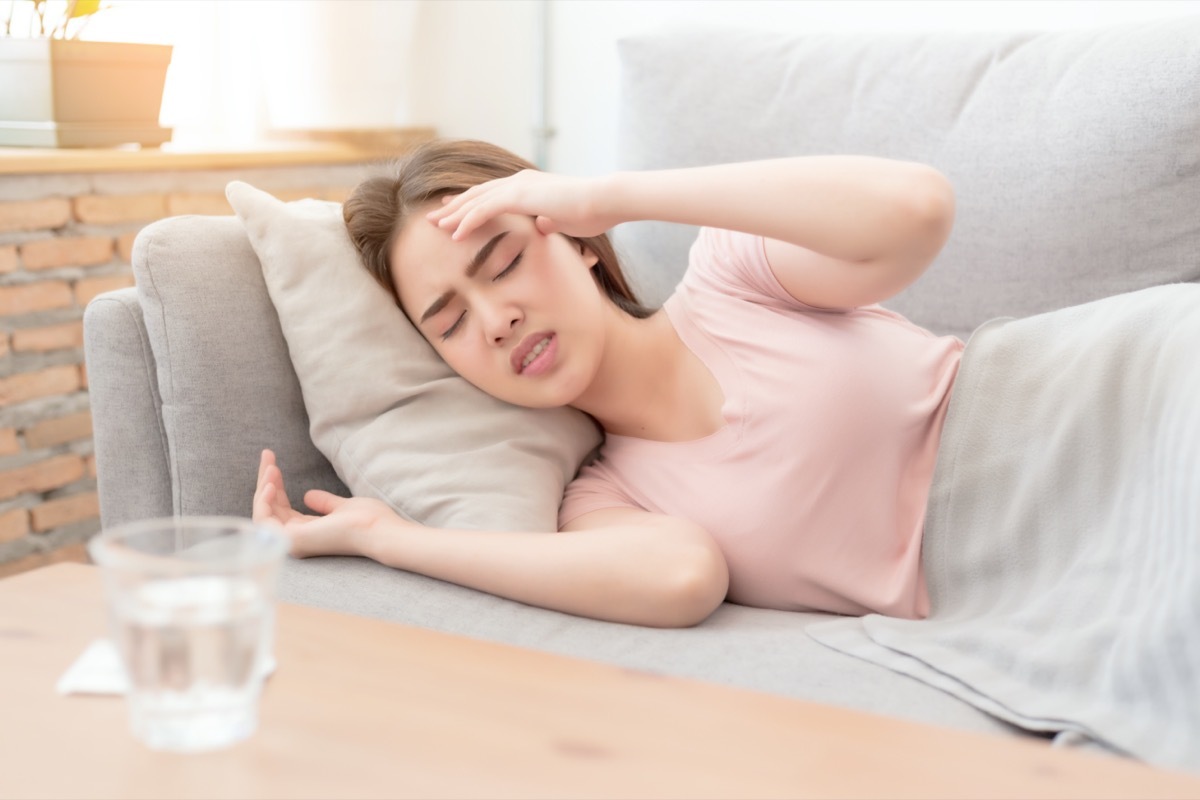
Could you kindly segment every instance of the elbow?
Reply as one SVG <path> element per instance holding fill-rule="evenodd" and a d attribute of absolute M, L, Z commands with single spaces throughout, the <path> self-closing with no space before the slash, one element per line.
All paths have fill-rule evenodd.
<path fill-rule="evenodd" d="M 956 202 L 953 186 L 946 176 L 932 167 L 924 166 L 921 170 L 921 176 L 917 190 L 913 192 L 911 199 L 911 210 L 915 225 L 925 243 L 925 249 L 929 254 L 929 260 L 936 256 L 948 239 L 954 223 Z"/>
<path fill-rule="evenodd" d="M 663 627 L 691 627 L 699 624 L 709 617 L 724 601 L 728 592 L 729 578 L 727 564 L 717 544 L 707 532 L 697 527 L 688 531 L 688 545 L 667 588 L 669 595 L 663 607 L 669 610 Z"/>
<path fill-rule="evenodd" d="M 925 165 L 914 165 L 916 174 L 905 190 L 905 200 L 902 206 L 906 220 L 905 225 L 909 229 L 908 246 L 898 252 L 892 263 L 896 268 L 896 279 L 901 283 L 896 288 L 897 292 L 918 279 L 936 258 L 948 240 L 954 223 L 955 213 L 955 195 L 952 184 L 940 171 Z"/>

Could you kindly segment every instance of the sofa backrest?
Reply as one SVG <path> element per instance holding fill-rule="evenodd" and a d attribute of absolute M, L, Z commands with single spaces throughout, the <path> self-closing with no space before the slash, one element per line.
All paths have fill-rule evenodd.
<path fill-rule="evenodd" d="M 914 160 L 934 165 L 950 178 L 957 192 L 956 226 L 948 245 L 919 282 L 885 304 L 936 332 L 965 336 L 982 322 L 998 316 L 1023 316 L 1163 283 L 1200 278 L 1200 20 L 1186 18 L 1114 28 L 1040 34 L 818 35 L 701 30 L 635 36 L 619 42 L 622 79 L 619 166 L 626 169 L 656 169 L 795 155 L 850 153 Z M 643 301 L 659 305 L 681 278 L 695 229 L 661 223 L 636 223 L 619 227 L 614 239 Z"/>

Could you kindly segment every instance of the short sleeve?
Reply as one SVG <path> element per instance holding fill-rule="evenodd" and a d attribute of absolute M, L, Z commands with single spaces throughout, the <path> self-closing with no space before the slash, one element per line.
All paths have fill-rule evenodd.
<path fill-rule="evenodd" d="M 625 492 L 611 476 L 602 460 L 584 467 L 573 481 L 567 485 L 558 516 L 558 526 L 560 530 L 572 520 L 586 513 L 607 508 L 625 508 L 642 509 L 642 507 Z"/>
<path fill-rule="evenodd" d="M 767 259 L 764 236 L 708 227 L 702 228 L 690 252 L 688 274 L 693 284 L 704 285 L 749 301 L 778 307 L 807 309 L 826 312 L 850 310 L 817 308 L 796 299 L 781 285 Z"/>

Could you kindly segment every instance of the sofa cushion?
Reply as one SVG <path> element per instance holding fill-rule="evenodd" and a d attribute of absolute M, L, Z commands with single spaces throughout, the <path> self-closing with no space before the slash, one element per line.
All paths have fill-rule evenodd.
<path fill-rule="evenodd" d="M 526 409 L 494 399 L 455 374 L 409 322 L 392 298 L 364 269 L 346 231 L 340 204 L 314 200 L 285 203 L 241 181 L 228 185 L 226 196 L 243 222 L 259 258 L 303 393 L 313 441 L 355 495 L 381 498 L 406 518 L 436 527 L 554 531 L 565 485 L 574 477 L 582 461 L 600 442 L 600 431 L 586 415 L 573 409 Z"/>
<path fill-rule="evenodd" d="M 136 236 L 132 261 L 139 299 L 155 366 L 170 477 L 171 501 L 166 514 L 250 516 L 261 448 L 271 446 L 288 469 L 290 500 L 299 508 L 304 489 L 318 488 L 344 495 L 348 493 L 326 460 L 311 442 L 299 385 L 288 360 L 287 349 L 256 258 L 241 224 L 235 217 L 177 216 L 150 224 Z M 123 467 L 100 481 L 103 494 L 117 484 L 133 494 L 141 490 Z M 97 441 L 103 428 L 113 424 L 107 415 L 97 421 Z M 139 519 L 122 511 L 121 519 Z M 106 498 L 101 508 L 113 508 Z M 130 452 L 125 459 L 143 457 Z"/>
<path fill-rule="evenodd" d="M 618 43 L 622 69 L 621 168 L 668 168 L 793 155 L 855 153 L 926 162 L 945 172 L 957 190 L 957 219 L 950 242 L 922 279 L 886 304 L 936 332 L 964 336 L 990 317 L 1024 316 L 1164 283 L 1200 278 L 1200 18 L 1183 18 L 1111 28 L 1035 34 L 820 35 L 702 30 L 633 36 Z M 615 240 L 628 261 L 631 280 L 649 302 L 662 302 L 682 275 L 696 230 L 659 223 L 637 223 L 619 228 Z"/>

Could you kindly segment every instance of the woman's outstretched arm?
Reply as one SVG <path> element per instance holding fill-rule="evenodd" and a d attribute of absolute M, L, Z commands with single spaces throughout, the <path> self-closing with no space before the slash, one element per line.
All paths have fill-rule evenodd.
<path fill-rule="evenodd" d="M 591 236 L 626 221 L 658 220 L 741 231 L 766 237 L 768 260 L 783 286 L 800 301 L 819 306 L 853 306 L 876 302 L 896 293 L 917 278 L 943 247 L 953 224 L 954 194 L 950 183 L 937 169 L 918 163 L 863 156 L 832 155 L 796 157 L 681 169 L 616 173 L 596 178 L 572 178 L 531 171 L 479 185 L 455 197 L 430 215 L 441 227 L 455 229 L 460 238 L 495 215 L 508 212 L 534 215 L 542 232 L 560 231 L 575 236 Z"/>
<path fill-rule="evenodd" d="M 278 526 L 289 538 L 293 556 L 346 555 L 366 556 L 389 566 L 423 574 L 528 604 L 592 618 L 656 627 L 686 627 L 703 621 L 724 601 L 728 584 L 727 566 L 716 544 L 705 531 L 686 521 L 629 509 L 607 509 L 584 514 L 559 533 L 433 529 L 401 519 L 383 502 L 367 498 L 342 498 L 323 491 L 308 491 L 304 501 L 319 515 L 304 515 L 290 508 L 273 452 L 263 451 L 253 511 L 254 520 Z"/>
<path fill-rule="evenodd" d="M 397 519 L 365 536 L 362 554 L 389 566 L 416 572 L 536 606 L 598 619 L 655 627 L 687 627 L 706 619 L 724 600 L 728 586 L 727 568 L 721 553 L 709 535 L 692 522 L 630 509 L 608 509 L 583 515 L 560 533 L 430 529 Z"/>

